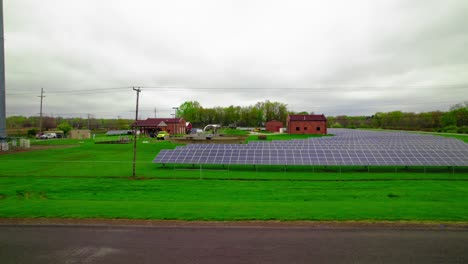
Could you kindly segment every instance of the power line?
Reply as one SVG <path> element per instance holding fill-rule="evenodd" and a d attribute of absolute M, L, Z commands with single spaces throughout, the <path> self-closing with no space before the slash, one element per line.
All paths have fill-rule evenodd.
<path fill-rule="evenodd" d="M 155 89 L 162 90 L 160 89 L 181 90 L 193 90 L 197 91 L 206 90 L 250 90 L 273 91 L 286 89 L 299 90 L 310 90 L 318 92 L 330 92 L 331 89 L 335 89 L 339 90 L 344 89 L 353 89 L 370 90 L 374 91 L 379 90 L 385 90 L 402 88 L 409 89 L 418 89 L 441 88 L 468 88 L 468 83 L 461 83 L 459 84 L 449 84 L 427 85 L 388 85 L 384 86 L 374 85 L 314 85 L 303 87 L 293 87 L 289 86 L 273 87 L 210 87 L 179 87 L 149 86 L 142 86 L 141 89 Z"/>
<path fill-rule="evenodd" d="M 309 93 L 351 92 L 387 92 L 388 90 L 403 89 L 435 89 L 433 88 L 445 89 L 449 88 L 456 89 L 468 89 L 468 83 L 462 83 L 460 84 L 450 84 L 428 85 L 400 85 L 382 86 L 360 85 L 317 85 L 306 87 L 287 87 L 289 86 L 267 88 L 257 87 L 192 87 L 170 86 L 141 86 L 140 89 L 145 90 L 145 89 L 163 91 L 187 91 L 202 92 L 225 91 L 231 92 L 240 91 L 257 92 L 280 93 L 290 93 L 293 91 L 299 91 Z M 132 87 L 109 87 L 107 88 L 98 88 L 75 90 L 49 90 L 47 94 L 94 94 L 105 93 L 130 92 Z M 24 95 L 31 95 L 35 93 L 8 93 L 9 96 Z"/>
<path fill-rule="evenodd" d="M 50 90 L 49 89 L 48 94 L 88 94 L 109 93 L 114 93 L 120 90 L 120 92 L 129 92 L 129 88 L 132 88 L 130 87 L 116 87 L 112 88 L 97 88 L 93 89 L 75 90 L 62 90 L 58 91 Z M 32 95 L 35 93 L 26 92 L 24 93 L 9 93 L 6 95 Z"/>
<path fill-rule="evenodd" d="M 361 105 L 334 105 L 330 106 L 330 105 L 321 106 L 315 105 L 316 108 L 364 108 L 371 107 L 394 106 L 397 104 L 393 103 L 383 103 L 385 104 Z M 455 104 L 458 102 L 450 101 L 430 101 L 426 102 L 414 102 L 399 104 L 397 108 L 400 106 L 425 105 L 444 104 Z M 48 116 L 85 116 L 89 114 L 89 112 L 65 113 L 50 112 L 48 113 L 43 113 L 43 115 Z M 37 115 L 38 113 L 25 112 L 21 113 L 13 112 L 5 112 L 11 116 L 14 115 Z M 117 111 L 99 111 L 97 112 L 91 112 L 94 114 L 115 114 Z M 154 108 L 144 108 L 139 110 L 139 112 L 149 112 L 154 113 Z M 312 105 L 295 105 L 294 109 L 295 108 L 310 108 Z M 134 113 L 136 110 L 126 110 L 117 112 L 124 113 L 122 112 L 130 113 Z M 170 112 L 172 110 L 169 108 L 167 108 L 167 112 Z M 246 107 L 245 105 L 240 107 Z M 207 107 L 206 109 L 211 109 Z"/>

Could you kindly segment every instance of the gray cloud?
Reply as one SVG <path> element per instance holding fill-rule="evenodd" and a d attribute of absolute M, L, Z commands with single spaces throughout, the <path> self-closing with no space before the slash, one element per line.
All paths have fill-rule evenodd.
<path fill-rule="evenodd" d="M 446 110 L 451 105 L 467 99 L 468 86 L 447 86 L 447 84 L 468 84 L 467 24 L 468 2 L 463 0 L 435 1 L 289 1 L 138 1 L 104 0 L 99 1 L 17 0 L 4 2 L 7 93 L 7 114 L 37 114 L 40 87 L 44 87 L 47 93 L 45 111 L 57 114 L 89 113 L 105 117 L 133 117 L 135 94 L 132 90 L 100 90 L 104 88 L 140 86 L 151 87 L 179 87 L 187 89 L 144 89 L 141 97 L 142 117 L 153 116 L 155 106 L 162 117 L 173 113 L 171 108 L 189 100 L 197 100 L 205 107 L 237 105 L 248 105 L 263 100 L 282 101 L 295 111 L 311 111 L 333 115 L 342 114 L 371 114 L 377 111 L 403 110 L 414 111 Z M 54 93 L 54 91 L 71 91 L 94 89 L 97 93 Z M 213 88 L 210 92 L 199 88 Z"/>

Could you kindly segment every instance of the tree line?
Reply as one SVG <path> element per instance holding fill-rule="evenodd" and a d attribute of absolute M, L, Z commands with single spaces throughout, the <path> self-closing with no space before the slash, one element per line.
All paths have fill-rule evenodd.
<path fill-rule="evenodd" d="M 370 116 L 348 116 L 344 115 L 336 116 L 328 116 L 328 127 L 337 128 L 364 128 L 429 131 L 436 132 L 463 133 L 468 133 L 468 102 L 453 105 L 448 112 L 436 111 L 418 113 L 397 111 L 387 112 L 378 112 Z M 264 126 L 267 121 L 276 120 L 281 121 L 285 125 L 288 114 L 310 114 L 306 112 L 295 112 L 288 110 L 287 105 L 279 102 L 272 102 L 268 101 L 258 102 L 254 105 L 241 107 L 237 106 L 206 108 L 202 107 L 198 101 L 188 101 L 181 104 L 177 113 L 179 117 L 183 117 L 186 121 L 190 121 L 195 126 L 202 126 L 208 124 L 220 124 L 224 126 L 235 126 L 258 127 Z"/>
<path fill-rule="evenodd" d="M 246 106 L 243 107 L 237 106 L 206 108 L 202 107 L 198 101 L 187 101 L 180 105 L 177 114 L 178 117 L 182 117 L 187 121 L 191 122 L 195 126 L 203 126 L 209 124 L 219 124 L 225 126 L 258 127 L 263 126 L 266 121 L 273 120 L 277 120 L 285 123 L 288 115 L 289 114 L 293 113 L 288 110 L 286 104 L 278 102 L 272 102 L 268 101 L 262 102 L 258 102 L 254 105 Z"/>
<path fill-rule="evenodd" d="M 397 111 L 385 112 L 378 112 L 369 116 L 348 116 L 344 115 L 334 116 L 327 116 L 328 122 L 328 127 L 337 128 L 366 128 L 427 131 L 457 133 L 468 133 L 468 102 L 453 105 L 449 111 L 435 111 L 418 113 Z M 223 126 L 242 127 L 263 127 L 267 121 L 276 120 L 281 121 L 285 125 L 288 114 L 313 114 L 306 112 L 298 112 L 290 111 L 286 104 L 278 102 L 266 101 L 247 106 L 236 106 L 205 108 L 196 101 L 187 101 L 180 105 L 176 115 L 192 123 L 194 127 L 202 127 L 208 124 L 219 124 Z M 75 118 L 51 117 L 45 116 L 42 121 L 43 131 L 69 126 L 75 129 L 107 130 L 118 129 L 129 129 L 134 120 L 128 119 L 105 119 L 73 117 Z M 9 116 L 7 120 L 8 135 L 24 134 L 29 129 L 31 134 L 39 130 L 39 117 Z"/>
<path fill-rule="evenodd" d="M 45 131 L 65 128 L 69 127 L 75 129 L 88 129 L 96 131 L 101 130 L 105 131 L 108 130 L 122 130 L 129 129 L 134 120 L 126 119 L 83 118 L 79 117 L 67 118 L 46 116 L 42 118 L 42 130 Z M 8 135 L 13 136 L 22 136 L 26 135 L 32 136 L 39 132 L 40 126 L 40 117 L 36 116 L 24 117 L 26 116 L 11 116 L 6 119 Z"/>
<path fill-rule="evenodd" d="M 425 112 L 418 113 L 397 111 L 387 112 L 378 112 L 371 116 L 344 116 L 328 117 L 328 126 L 334 128 L 370 128 L 385 129 L 406 130 L 453 133 L 468 133 L 468 102 L 453 105 L 448 112 L 437 111 Z"/>

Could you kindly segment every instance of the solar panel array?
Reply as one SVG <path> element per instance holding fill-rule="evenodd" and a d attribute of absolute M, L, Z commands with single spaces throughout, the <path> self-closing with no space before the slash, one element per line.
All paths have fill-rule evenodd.
<path fill-rule="evenodd" d="M 330 129 L 329 132 L 335 136 L 312 138 L 301 140 L 277 141 L 256 141 L 245 144 L 192 144 L 177 147 L 173 150 L 161 150 L 153 162 L 165 164 L 235 164 L 258 165 L 367 165 L 384 166 L 388 165 L 409 166 L 468 166 L 468 144 L 456 139 L 437 136 L 398 132 L 380 132 L 344 129 Z"/>

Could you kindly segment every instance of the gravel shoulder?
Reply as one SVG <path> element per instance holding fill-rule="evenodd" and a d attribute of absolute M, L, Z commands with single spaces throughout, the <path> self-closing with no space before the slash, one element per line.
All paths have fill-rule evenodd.
<path fill-rule="evenodd" d="M 0 225 L 62 225 L 111 226 L 135 226 L 158 227 L 246 227 L 285 228 L 301 228 L 324 229 L 366 229 L 370 228 L 381 229 L 427 229 L 438 230 L 453 229 L 468 230 L 468 222 L 426 222 L 404 221 L 273 221 L 190 221 L 168 220 L 148 220 L 126 219 L 79 219 L 43 218 L 0 218 Z"/>

